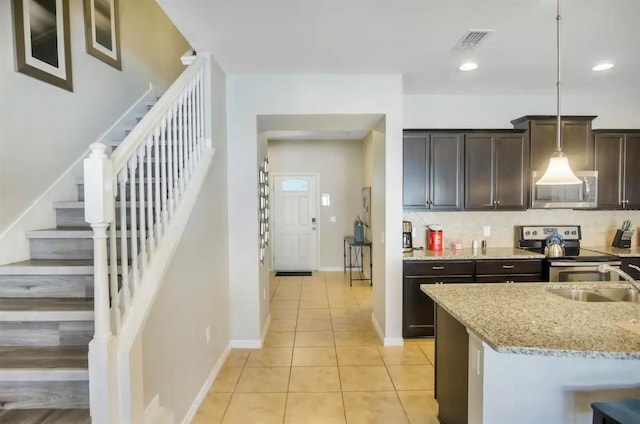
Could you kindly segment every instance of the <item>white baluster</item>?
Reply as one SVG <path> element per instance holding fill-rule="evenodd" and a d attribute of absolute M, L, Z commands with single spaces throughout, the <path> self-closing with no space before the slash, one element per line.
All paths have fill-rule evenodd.
<path fill-rule="evenodd" d="M 161 135 L 160 143 L 161 155 L 161 161 L 160 166 L 161 176 L 160 180 L 161 184 L 162 218 L 163 228 L 166 229 L 168 225 L 167 195 L 167 148 L 166 125 L 166 120 L 164 116 L 162 119 L 160 135 Z"/>
<path fill-rule="evenodd" d="M 202 68 L 199 73 L 199 87 L 200 109 L 200 114 L 199 112 L 200 120 L 200 147 L 201 153 L 204 149 L 205 143 L 205 114 L 204 91 L 204 68 Z"/>
<path fill-rule="evenodd" d="M 172 143 L 174 147 L 174 183 L 173 183 L 175 192 L 174 192 L 176 204 L 182 196 L 181 189 L 179 182 L 182 170 L 181 171 L 179 163 L 180 154 L 180 150 L 178 134 L 177 112 L 175 104 L 171 110 L 172 132 Z"/>
<path fill-rule="evenodd" d="M 126 234 L 127 222 L 126 195 L 120 197 L 120 260 L 122 284 L 123 315 L 126 315 L 130 306 L 131 296 L 131 290 L 129 282 L 128 261 L 128 254 Z M 127 166 L 124 166 L 118 175 L 119 187 L 120 185 L 119 191 L 122 195 L 126 193 L 126 184 L 128 180 L 128 170 Z"/>
<path fill-rule="evenodd" d="M 145 157 L 145 146 L 143 143 L 138 150 L 139 174 L 139 205 L 140 227 L 140 248 L 141 254 L 140 259 L 140 274 L 144 274 L 147 264 L 147 249 L 146 226 L 146 212 L 145 191 L 146 178 L 144 169 L 145 165 L 144 161 Z"/>
<path fill-rule="evenodd" d="M 173 122 L 169 113 L 164 117 L 167 121 L 167 154 L 168 182 L 167 180 L 168 194 L 167 192 L 169 208 L 168 209 L 168 214 L 172 217 L 174 213 L 175 209 L 174 188 L 174 163 L 173 159 L 174 155 L 173 128 Z"/>
<path fill-rule="evenodd" d="M 193 81 L 189 85 L 189 128 L 191 144 L 190 146 L 191 150 L 191 173 L 195 172 L 196 165 L 198 160 L 196 147 L 195 132 L 195 124 L 194 120 L 195 116 L 194 109 L 194 98 Z"/>
<path fill-rule="evenodd" d="M 182 138 L 184 155 L 184 159 L 183 168 L 185 172 L 184 185 L 185 190 L 191 176 L 189 165 L 189 159 L 190 155 L 189 148 L 189 144 L 187 126 L 187 97 L 185 92 L 181 97 L 180 104 L 181 121 L 182 133 Z"/>
<path fill-rule="evenodd" d="M 117 223 L 115 218 L 116 212 L 115 202 L 112 202 L 112 215 L 114 218 L 109 227 L 109 248 L 110 290 L 112 309 L 112 313 L 114 318 L 115 334 L 118 334 L 120 330 L 122 322 L 122 316 L 123 312 L 120 305 L 119 287 L 117 266 L 118 268 L 117 249 Z M 117 185 L 114 180 L 113 186 L 114 198 L 117 191 Z M 126 197 L 125 195 L 121 195 L 121 197 Z"/>
<path fill-rule="evenodd" d="M 163 226 L 162 227 L 161 210 L 160 183 L 160 149 L 159 145 L 160 131 L 159 125 L 155 130 L 154 135 L 154 167 L 155 175 L 154 173 L 155 195 L 155 226 L 157 243 L 159 243 L 162 236 Z"/>
<path fill-rule="evenodd" d="M 137 208 L 137 198 L 136 194 L 137 188 L 136 184 L 137 156 L 135 153 L 129 161 L 128 164 L 130 171 L 130 213 L 131 227 L 130 231 L 131 257 L 132 279 L 131 284 L 131 288 L 134 295 L 138 288 L 139 284 L 138 242 L 137 223 L 137 217 L 138 213 Z M 124 241 L 126 246 L 128 237 L 127 236 L 128 231 L 126 227 L 123 227 L 121 231 L 121 237 Z"/>
<path fill-rule="evenodd" d="M 153 219 L 153 180 L 152 165 L 153 167 L 152 155 L 153 137 L 152 135 L 147 138 L 146 143 L 147 179 L 143 181 L 147 189 L 147 211 L 149 250 L 150 257 L 152 257 L 155 252 L 154 220 Z"/>

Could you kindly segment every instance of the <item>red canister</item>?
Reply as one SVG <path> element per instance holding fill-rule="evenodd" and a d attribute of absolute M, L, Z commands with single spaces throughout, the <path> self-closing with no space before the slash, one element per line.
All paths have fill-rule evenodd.
<path fill-rule="evenodd" d="M 442 251 L 443 247 L 443 233 L 441 225 L 431 225 L 427 228 L 429 229 L 428 234 L 428 250 L 435 251 Z"/>

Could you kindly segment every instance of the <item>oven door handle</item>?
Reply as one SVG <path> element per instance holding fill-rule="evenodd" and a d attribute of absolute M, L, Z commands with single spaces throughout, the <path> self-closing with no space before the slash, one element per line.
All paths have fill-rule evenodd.
<path fill-rule="evenodd" d="M 590 262 L 586 262 L 564 261 L 553 261 L 548 264 L 552 267 L 596 267 L 601 264 L 607 264 L 613 266 L 621 266 L 621 261 Z"/>

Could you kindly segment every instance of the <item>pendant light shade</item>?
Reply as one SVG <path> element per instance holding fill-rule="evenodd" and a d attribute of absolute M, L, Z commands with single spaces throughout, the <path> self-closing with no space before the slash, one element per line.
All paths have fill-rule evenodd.
<path fill-rule="evenodd" d="M 565 185 L 582 184 L 581 180 L 577 178 L 571 169 L 567 158 L 561 151 L 555 153 L 551 158 L 547 169 L 543 176 L 535 183 L 538 185 Z"/>
<path fill-rule="evenodd" d="M 562 85 L 560 75 L 560 22 L 561 18 L 560 11 L 560 0 L 557 0 L 557 29 L 556 33 L 557 37 L 557 126 L 556 151 L 550 159 L 548 167 L 545 173 L 536 183 L 536 185 L 565 185 L 582 184 L 582 181 L 576 177 L 569 164 L 568 159 L 563 153 L 561 147 L 561 113 L 560 90 Z"/>

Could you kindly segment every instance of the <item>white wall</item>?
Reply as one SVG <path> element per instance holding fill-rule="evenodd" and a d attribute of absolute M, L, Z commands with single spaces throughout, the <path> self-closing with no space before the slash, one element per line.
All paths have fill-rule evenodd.
<path fill-rule="evenodd" d="M 403 125 L 405 129 L 412 128 L 512 128 L 510 121 L 525 115 L 556 115 L 556 96 L 497 96 L 429 95 L 404 95 Z M 589 96 L 562 96 L 562 114 L 567 115 L 595 115 L 599 116 L 593 122 L 593 128 L 640 128 L 640 103 L 636 95 L 630 92 L 628 96 L 613 97 L 595 93 Z"/>
<path fill-rule="evenodd" d="M 374 292 L 380 290 L 395 303 L 385 311 L 373 311 L 395 317 L 385 323 L 385 337 L 401 338 L 401 300 L 394 295 L 401 292 L 402 266 L 401 241 L 401 191 L 397 189 L 402 183 L 401 163 L 402 159 L 402 83 L 400 75 L 358 75 L 340 76 L 288 75 L 284 76 L 229 76 L 228 84 L 229 179 L 230 183 L 229 208 L 233 213 L 229 215 L 230 241 L 230 279 L 232 303 L 232 339 L 249 343 L 259 340 L 261 329 L 265 323 L 258 311 L 268 307 L 268 300 L 259 294 L 259 288 L 268 284 L 259 270 L 258 250 L 257 203 L 257 116 L 273 114 L 386 114 L 385 145 L 385 222 L 377 228 L 379 245 L 373 247 L 384 253 L 384 277 L 374 285 Z"/>
<path fill-rule="evenodd" d="M 318 205 L 319 215 L 319 262 L 318 266 L 320 270 L 343 270 L 343 236 L 353 234 L 353 225 L 357 216 L 361 215 L 362 203 L 361 191 L 364 186 L 363 175 L 364 154 L 362 141 L 328 140 L 319 141 L 303 140 L 269 141 L 268 148 L 271 173 L 319 173 L 318 199 L 321 193 L 330 193 L 331 206 Z M 335 222 L 331 222 L 331 217 L 335 217 Z"/>
<path fill-rule="evenodd" d="M 157 394 L 163 407 L 173 412 L 177 423 L 182 420 L 218 362 L 224 359 L 223 355 L 230 343 L 230 309 L 228 268 L 227 189 L 227 154 L 225 84 L 225 75 L 214 61 L 212 84 L 213 101 L 212 116 L 212 143 L 216 151 L 210 171 L 168 270 L 161 289 L 143 331 L 144 391 L 144 401 L 146 406 Z M 211 343 L 207 344 L 205 338 L 205 328 L 211 327 Z"/>
<path fill-rule="evenodd" d="M 150 81 L 162 88 L 168 87 L 184 68 L 178 59 L 190 46 L 153 0 L 120 1 L 121 40 L 123 71 L 119 71 L 85 53 L 83 9 L 81 0 L 70 0 L 72 62 L 74 93 L 45 83 L 15 71 L 11 1 L 0 1 L 0 233 L 6 228 L 66 169 L 139 97 L 146 91 Z"/>

